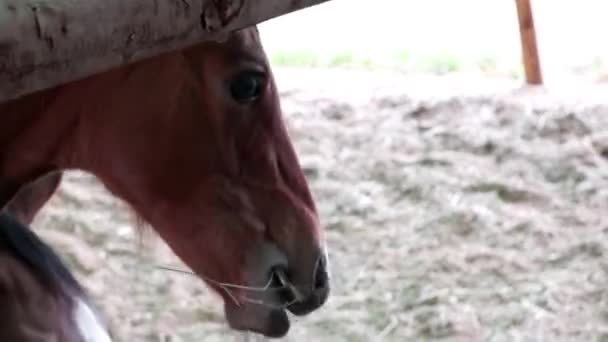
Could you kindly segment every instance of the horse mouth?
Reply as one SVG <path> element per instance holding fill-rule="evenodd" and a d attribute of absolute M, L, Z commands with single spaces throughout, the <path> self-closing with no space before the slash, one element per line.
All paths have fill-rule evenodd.
<path fill-rule="evenodd" d="M 300 316 L 306 315 L 321 307 L 327 300 L 330 290 L 326 256 L 322 253 L 317 253 L 315 263 L 308 267 L 302 266 L 298 268 L 290 267 L 285 254 L 273 243 L 263 243 L 251 253 L 248 258 L 251 262 L 246 265 L 240 282 L 248 286 L 241 286 L 238 292 L 233 295 L 226 288 L 224 299 L 225 316 L 230 327 L 235 330 L 254 332 L 270 338 L 280 338 L 287 334 L 290 328 L 290 321 L 289 314 Z"/>
<path fill-rule="evenodd" d="M 237 306 L 229 302 L 225 304 L 225 314 L 230 328 L 238 331 L 251 332 L 263 335 L 268 338 L 280 338 L 286 336 L 290 328 L 290 320 L 287 311 L 283 308 L 272 308 L 265 306 L 254 304 L 250 304 Z"/>
<path fill-rule="evenodd" d="M 287 334 L 290 329 L 290 320 L 287 313 L 285 309 L 271 309 L 267 318 L 266 323 L 259 327 L 253 327 L 250 331 L 261 334 L 269 338 L 279 338 L 283 337 Z"/>
<path fill-rule="evenodd" d="M 240 306 L 236 306 L 232 303 L 226 303 L 226 317 L 231 327 L 236 330 L 248 331 L 264 335 L 269 338 L 280 338 L 285 336 L 288 332 L 290 328 L 290 321 L 288 313 L 298 316 L 306 315 L 312 312 L 324 304 L 328 296 L 327 291 L 314 291 L 305 295 L 295 286 L 290 282 L 285 269 L 281 268 L 276 268 L 271 271 L 270 276 L 269 288 L 275 289 L 270 296 L 253 301 L 247 302 Z"/>
<path fill-rule="evenodd" d="M 289 281 L 286 270 L 282 267 L 276 267 L 271 270 L 270 275 L 270 280 L 268 284 L 269 288 L 275 289 L 273 302 L 282 303 L 286 304 L 267 306 L 270 311 L 266 323 L 256 329 L 252 329 L 252 331 L 262 334 L 267 337 L 274 338 L 280 338 L 286 335 L 290 328 L 290 320 L 287 311 L 291 312 L 290 306 L 304 299 L 302 293 Z M 264 306 L 266 304 L 259 303 L 258 305 Z"/>

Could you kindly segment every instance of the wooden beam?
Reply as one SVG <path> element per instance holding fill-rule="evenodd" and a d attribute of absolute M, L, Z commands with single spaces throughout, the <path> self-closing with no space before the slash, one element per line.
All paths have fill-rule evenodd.
<path fill-rule="evenodd" d="M 542 73 L 538 50 L 532 9 L 531 7 L 530 0 L 515 0 L 516 2 L 518 16 L 520 36 L 521 40 L 522 54 L 526 80 L 527 84 L 539 85 L 543 83 Z"/>
<path fill-rule="evenodd" d="M 0 102 L 102 72 L 118 66 L 190 46 L 205 40 L 220 39 L 228 32 L 256 24 L 269 19 L 324 2 L 329 0 L 84 0 L 0 0 Z"/>

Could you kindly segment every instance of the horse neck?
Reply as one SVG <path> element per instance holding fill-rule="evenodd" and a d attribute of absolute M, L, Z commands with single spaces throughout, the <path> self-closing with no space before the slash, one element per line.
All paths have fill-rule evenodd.
<path fill-rule="evenodd" d="M 2 120 L 2 125 L 0 131 L 0 209 L 4 207 L 21 187 L 47 173 L 60 168 L 68 162 L 66 158 L 71 139 L 78 124 L 78 114 L 68 104 L 67 99 L 62 94 L 64 89 L 60 87 L 29 95 L 15 100 L 0 104 L 0 116 Z"/>

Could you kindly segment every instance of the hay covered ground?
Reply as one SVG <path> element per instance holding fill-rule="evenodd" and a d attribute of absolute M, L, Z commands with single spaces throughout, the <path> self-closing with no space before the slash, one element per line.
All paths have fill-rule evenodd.
<path fill-rule="evenodd" d="M 608 341 L 608 107 L 579 88 L 585 99 L 582 104 L 571 92 L 514 90 L 511 81 L 476 81 L 456 77 L 410 77 L 379 73 L 278 69 L 286 120 L 315 196 L 328 235 L 334 287 L 331 299 L 321 311 L 296 321 L 286 341 Z M 240 341 L 244 337 L 227 331 L 219 300 L 192 276 L 156 269 L 155 264 L 184 268 L 153 233 L 137 234 L 130 210 L 106 192 L 90 175 L 71 171 L 58 192 L 33 223 L 37 231 L 59 250 L 102 308 L 120 342 Z"/>

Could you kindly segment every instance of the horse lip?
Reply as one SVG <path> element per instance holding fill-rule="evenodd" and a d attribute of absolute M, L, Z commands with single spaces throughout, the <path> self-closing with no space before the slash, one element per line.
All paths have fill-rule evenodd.
<path fill-rule="evenodd" d="M 238 307 L 229 304 L 225 306 L 227 320 L 230 327 L 235 330 L 260 334 L 268 338 L 280 338 L 285 336 L 290 330 L 291 324 L 286 310 L 279 308 L 249 307 Z"/>
<path fill-rule="evenodd" d="M 280 338 L 285 336 L 289 332 L 291 324 L 288 316 L 285 310 L 281 309 L 273 309 L 271 313 L 271 318 L 269 318 L 269 325 L 267 325 L 262 328 L 255 328 L 251 330 L 263 335 L 268 338 Z"/>
<path fill-rule="evenodd" d="M 287 306 L 287 310 L 293 314 L 297 316 L 303 316 L 311 313 L 319 308 L 324 305 L 327 300 L 329 296 L 329 289 L 327 288 L 323 290 L 317 290 L 312 293 L 306 300 L 302 301 L 298 301 L 291 304 Z"/>

